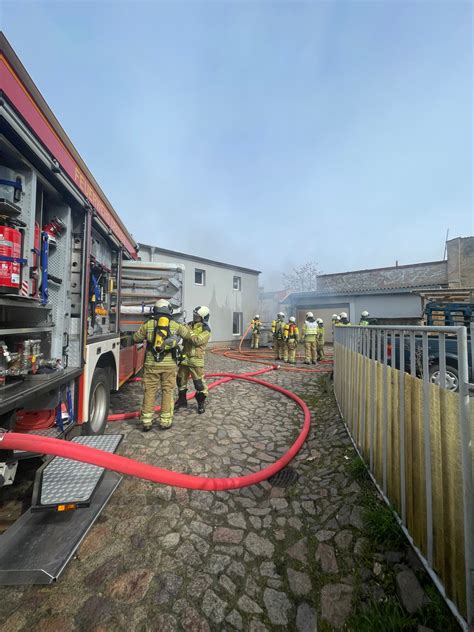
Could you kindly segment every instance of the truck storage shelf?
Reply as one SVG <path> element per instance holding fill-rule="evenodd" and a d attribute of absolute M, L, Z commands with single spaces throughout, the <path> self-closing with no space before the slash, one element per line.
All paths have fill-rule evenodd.
<path fill-rule="evenodd" d="M 51 331 L 53 329 L 53 325 L 48 325 L 50 326 L 34 327 L 10 328 L 4 328 L 0 329 L 0 336 L 9 335 L 32 334 Z"/>
<path fill-rule="evenodd" d="M 50 305 L 41 305 L 38 301 L 22 297 L 6 296 L 0 296 L 0 307 L 24 307 L 30 309 L 48 311 L 52 309 Z"/>
<path fill-rule="evenodd" d="M 82 368 L 70 368 L 64 370 L 58 371 L 57 374 L 44 374 L 44 380 L 40 379 L 33 381 L 23 380 L 19 380 L 17 384 L 10 384 L 4 390 L 0 387 L 0 414 L 8 412 L 14 408 L 19 408 L 18 401 L 19 396 L 21 396 L 21 408 L 30 402 L 28 401 L 39 394 L 53 389 L 61 384 L 77 377 L 82 373 Z"/>

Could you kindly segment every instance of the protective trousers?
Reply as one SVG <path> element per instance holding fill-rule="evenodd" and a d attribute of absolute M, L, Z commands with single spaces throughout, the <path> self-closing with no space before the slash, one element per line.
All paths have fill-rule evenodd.
<path fill-rule="evenodd" d="M 316 341 L 306 341 L 306 339 L 304 343 L 305 357 L 305 363 L 309 364 L 310 362 L 315 363 L 316 361 L 316 348 L 317 344 Z"/>
<path fill-rule="evenodd" d="M 257 332 L 252 332 L 251 347 L 252 348 L 258 349 L 259 347 L 259 342 L 260 334 Z"/>
<path fill-rule="evenodd" d="M 318 361 L 324 359 L 324 343 L 325 342 L 317 340 L 317 357 Z"/>
<path fill-rule="evenodd" d="M 205 396 L 207 396 L 208 392 L 207 386 L 204 377 L 204 367 L 195 367 L 181 364 L 178 369 L 177 378 L 178 387 L 179 391 L 187 391 L 187 384 L 190 377 L 192 378 L 196 391 L 201 393 Z"/>
<path fill-rule="evenodd" d="M 284 339 L 283 341 L 276 338 L 274 339 L 275 353 L 275 359 L 284 359 L 285 345 Z"/>
<path fill-rule="evenodd" d="M 297 341 L 294 339 L 290 339 L 286 341 L 284 348 L 284 361 L 292 364 L 296 364 L 296 357 Z"/>
<path fill-rule="evenodd" d="M 145 365 L 143 379 L 142 383 L 144 392 L 141 414 L 141 421 L 146 428 L 152 426 L 154 415 L 154 408 L 156 404 L 156 397 L 157 393 L 161 388 L 161 402 L 160 427 L 167 428 L 172 425 L 174 408 L 173 393 L 176 382 L 177 366 L 160 366 L 157 362 L 156 366 L 150 365 Z"/>

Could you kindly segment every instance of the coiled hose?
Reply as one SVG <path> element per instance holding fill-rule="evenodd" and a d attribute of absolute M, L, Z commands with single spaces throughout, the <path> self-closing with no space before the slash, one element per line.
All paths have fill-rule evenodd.
<path fill-rule="evenodd" d="M 297 438 L 285 455 L 272 464 L 257 472 L 237 477 L 220 478 L 204 477 L 175 472 L 131 459 L 67 441 L 33 435 L 11 432 L 0 435 L 0 449 L 9 450 L 21 450 L 68 458 L 102 467 L 123 474 L 162 484 L 191 489 L 212 491 L 236 489 L 256 484 L 269 478 L 287 465 L 295 456 L 301 448 L 309 432 L 311 415 L 306 403 L 294 393 L 282 387 L 263 380 L 255 376 L 278 368 L 273 366 L 253 373 L 242 374 L 228 373 L 214 373 L 207 376 L 220 378 L 208 386 L 209 390 L 232 380 L 243 380 L 269 388 L 295 401 L 304 413 L 303 425 Z M 138 417 L 140 412 L 110 415 L 109 421 L 116 421 Z M 194 397 L 191 393 L 188 398 Z"/>

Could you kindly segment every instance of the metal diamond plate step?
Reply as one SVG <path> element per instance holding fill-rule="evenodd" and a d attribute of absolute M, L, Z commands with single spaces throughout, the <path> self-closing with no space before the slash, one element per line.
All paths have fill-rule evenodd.
<path fill-rule="evenodd" d="M 75 504 L 81 507 L 88 506 L 94 493 L 104 474 L 104 468 L 97 466 L 56 456 L 39 471 L 34 490 L 32 506 L 32 511 L 53 508 L 63 504 Z M 103 435 L 101 436 L 84 436 L 72 438 L 72 442 L 91 447 L 113 454 L 117 449 L 124 435 Z"/>
<path fill-rule="evenodd" d="M 0 536 L 0 585 L 17 585 L 50 584 L 57 580 L 82 541 L 98 517 L 122 479 L 117 473 L 108 471 L 103 476 L 89 506 L 75 511 L 59 512 L 55 511 L 41 512 L 26 511 L 19 519 Z"/>

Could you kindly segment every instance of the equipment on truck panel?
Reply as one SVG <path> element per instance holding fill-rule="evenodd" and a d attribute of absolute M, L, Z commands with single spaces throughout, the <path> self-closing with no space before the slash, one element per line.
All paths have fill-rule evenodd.
<path fill-rule="evenodd" d="M 57 238 L 61 236 L 65 232 L 66 228 L 64 222 L 57 217 L 53 217 L 43 228 L 43 230 L 46 234 L 51 245 L 57 245 Z"/>
<path fill-rule="evenodd" d="M 39 223 L 35 221 L 34 242 L 34 246 L 32 250 L 32 266 L 30 269 L 30 278 L 32 279 L 31 292 L 31 297 L 37 298 L 39 289 L 40 281 L 40 273 L 39 260 L 41 253 L 41 233 Z"/>
<path fill-rule="evenodd" d="M 22 234 L 18 227 L 25 227 L 24 223 L 17 219 L 5 216 L 0 216 L 0 293 L 19 294 L 21 278 L 21 266 L 28 262 L 21 257 L 22 249 Z"/>
<path fill-rule="evenodd" d="M 12 213 L 17 214 L 20 209 L 16 210 L 15 203 L 20 203 L 23 190 L 21 177 L 12 170 L 2 166 L 0 169 L 0 200 L 5 201 L 2 205 L 2 210 L 4 213 L 7 207 Z"/>

